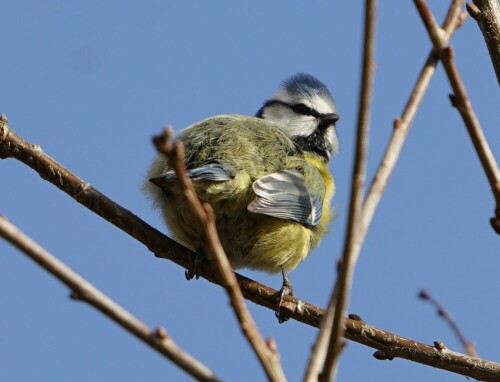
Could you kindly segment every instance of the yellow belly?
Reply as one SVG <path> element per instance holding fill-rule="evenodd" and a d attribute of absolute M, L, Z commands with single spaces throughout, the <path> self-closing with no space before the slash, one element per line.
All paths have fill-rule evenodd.
<path fill-rule="evenodd" d="M 312 228 L 306 228 L 301 224 L 265 215 L 252 213 L 247 210 L 247 206 L 254 197 L 251 187 L 252 182 L 247 174 L 239 174 L 230 181 L 209 186 L 201 184 L 196 185 L 200 197 L 211 204 L 216 214 L 218 231 L 223 246 L 233 268 L 249 268 L 274 273 L 281 272 L 281 266 L 291 271 L 306 257 L 312 248 L 316 247 L 327 231 L 332 218 L 330 203 L 335 189 L 333 180 L 325 163 L 312 156 L 305 159 L 315 166 L 322 176 L 326 189 L 323 205 L 322 216 L 318 225 Z M 197 222 L 185 204 L 181 192 L 175 187 L 168 199 L 164 199 L 165 204 L 162 209 L 168 225 L 175 239 L 193 251 L 199 251 L 202 247 L 202 240 Z"/>

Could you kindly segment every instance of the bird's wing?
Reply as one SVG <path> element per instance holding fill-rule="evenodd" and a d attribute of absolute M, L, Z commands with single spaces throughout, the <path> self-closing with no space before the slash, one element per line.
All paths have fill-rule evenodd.
<path fill-rule="evenodd" d="M 207 163 L 199 167 L 191 169 L 187 169 L 187 174 L 193 181 L 200 180 L 212 181 L 216 182 L 225 181 L 232 179 L 237 171 L 230 165 L 225 163 Z M 172 169 L 161 176 L 148 179 L 154 184 L 163 189 L 167 188 L 172 185 L 172 181 L 178 179 L 176 174 Z"/>
<path fill-rule="evenodd" d="M 286 169 L 281 171 L 271 174 L 259 179 L 253 183 L 253 189 L 257 197 L 248 205 L 247 209 L 251 212 L 272 216 L 278 218 L 297 222 L 307 227 L 314 227 L 319 223 L 322 213 L 323 196 L 312 192 L 308 189 L 303 175 L 296 171 Z"/>

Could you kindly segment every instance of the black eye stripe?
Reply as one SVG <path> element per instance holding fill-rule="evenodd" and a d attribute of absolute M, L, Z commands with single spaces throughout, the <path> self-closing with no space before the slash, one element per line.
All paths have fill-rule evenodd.
<path fill-rule="evenodd" d="M 317 112 L 317 111 L 312 108 L 305 105 L 305 104 L 300 103 L 293 105 L 289 105 L 292 110 L 296 113 L 304 115 L 310 115 L 315 117 L 318 118 L 320 117 L 320 113 Z"/>
<path fill-rule="evenodd" d="M 296 104 L 291 104 L 283 101 L 277 100 L 270 100 L 265 103 L 264 107 L 279 104 L 277 105 L 282 105 L 287 107 L 294 111 L 295 113 L 303 115 L 308 115 L 312 116 L 316 118 L 321 118 L 322 114 L 310 107 L 309 107 L 302 103 Z"/>

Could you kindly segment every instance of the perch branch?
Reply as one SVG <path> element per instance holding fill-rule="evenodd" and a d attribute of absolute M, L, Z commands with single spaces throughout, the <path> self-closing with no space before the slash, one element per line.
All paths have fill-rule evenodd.
<path fill-rule="evenodd" d="M 0 158 L 15 158 L 34 170 L 42 177 L 66 193 L 80 203 L 142 243 L 158 257 L 171 260 L 183 268 L 193 269 L 195 260 L 193 253 L 173 241 L 124 208 L 117 204 L 62 166 L 43 152 L 40 146 L 31 144 L 22 139 L 7 125 L 5 116 L 0 121 Z M 345 338 L 379 350 L 392 356 L 406 359 L 480 380 L 500 381 L 500 364 L 450 351 L 439 351 L 434 347 L 380 329 L 356 319 L 347 319 L 345 323 L 346 329 Z M 274 311 L 280 298 L 278 291 L 243 276 L 235 275 L 245 298 Z M 283 313 L 296 320 L 317 328 L 324 314 L 324 310 L 308 302 L 286 295 L 282 308 Z M 218 278 L 211 269 L 199 269 L 199 274 L 212 283 L 219 284 Z"/>
<path fill-rule="evenodd" d="M 159 231 L 146 223 L 133 213 L 116 203 L 45 154 L 39 145 L 32 144 L 22 139 L 8 126 L 6 117 L 0 118 L 0 158 L 15 158 L 34 170 L 45 180 L 51 183 L 70 196 L 78 202 L 145 245 L 156 257 L 170 260 L 183 268 L 191 270 L 195 269 L 195 254 L 169 238 Z M 275 310 L 280 300 L 280 294 L 277 290 L 265 286 L 241 275 L 236 274 L 238 282 L 245 298 L 259 305 Z M 299 321 L 312 326 L 317 326 L 322 316 L 322 310 L 318 307 L 286 295 L 281 308 L 283 312 Z M 199 274 L 210 282 L 220 285 L 220 281 L 211 267 L 198 267 Z"/>
<path fill-rule="evenodd" d="M 153 138 L 153 142 L 157 150 L 168 158 L 173 167 L 187 203 L 197 218 L 203 231 L 204 242 L 207 250 L 215 262 L 222 285 L 226 290 L 242 331 L 256 354 L 270 381 L 287 381 L 282 369 L 274 342 L 270 341 L 271 347 L 266 344 L 246 306 L 240 287 L 222 246 L 217 232 L 215 218 L 212 207 L 207 203 L 201 203 L 191 180 L 187 175 L 184 157 L 184 147 L 181 142 L 170 142 L 173 132 L 171 128 L 166 128 L 162 134 Z"/>
<path fill-rule="evenodd" d="M 466 6 L 467 10 L 473 19 L 475 19 L 482 33 L 489 52 L 493 67 L 495 71 L 498 82 L 500 86 L 500 5 L 498 0 L 473 0 L 472 4 L 467 2 Z"/>
<path fill-rule="evenodd" d="M 425 301 L 427 301 L 436 308 L 438 315 L 448 324 L 455 335 L 464 348 L 467 354 L 474 357 L 477 357 L 477 353 L 474 344 L 466 339 L 464 335 L 455 321 L 442 304 L 438 301 L 424 289 L 422 289 L 419 294 L 419 298 Z"/>
<path fill-rule="evenodd" d="M 459 112 L 465 124 L 469 134 L 491 187 L 496 203 L 495 216 L 490 221 L 492 226 L 499 235 L 500 233 L 500 171 L 494 156 L 485 137 L 464 86 L 453 58 L 454 52 L 452 47 L 444 37 L 444 32 L 438 25 L 431 11 L 428 7 L 425 0 L 414 0 L 416 7 L 429 34 L 429 36 L 436 49 L 437 54 L 442 62 L 454 93 L 450 97 L 451 103 Z"/>
<path fill-rule="evenodd" d="M 122 307 L 116 303 L 71 269 L 35 242 L 11 223 L 4 217 L 0 215 L 0 235 L 20 250 L 72 290 L 71 296 L 73 299 L 86 302 L 114 321 L 149 346 L 154 349 L 177 365 L 196 379 L 204 381 L 221 381 L 210 369 L 180 348 L 167 333 L 164 328 L 159 327 L 154 331 Z"/>
<path fill-rule="evenodd" d="M 371 104 L 373 93 L 373 88 L 375 73 L 375 44 L 376 16 L 377 0 L 366 0 L 365 5 L 364 32 L 364 39 L 362 75 L 358 115 L 357 134 L 353 173 L 351 183 L 351 194 L 349 210 L 348 223 L 339 275 L 332 292 L 332 299 L 337 296 L 334 310 L 330 311 L 334 316 L 328 348 L 324 365 L 319 377 L 320 381 L 325 382 L 334 380 L 338 369 L 338 361 L 341 351 L 340 340 L 344 333 L 344 319 L 347 310 L 357 256 L 362 248 L 363 238 L 360 231 L 360 225 L 366 173 Z"/>

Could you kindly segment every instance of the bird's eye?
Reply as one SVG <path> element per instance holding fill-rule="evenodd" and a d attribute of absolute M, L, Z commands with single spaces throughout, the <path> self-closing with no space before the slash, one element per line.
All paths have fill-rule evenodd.
<path fill-rule="evenodd" d="M 301 103 L 290 106 L 295 113 L 305 115 L 313 115 L 314 111 L 313 109 L 309 107 L 302 103 Z"/>

